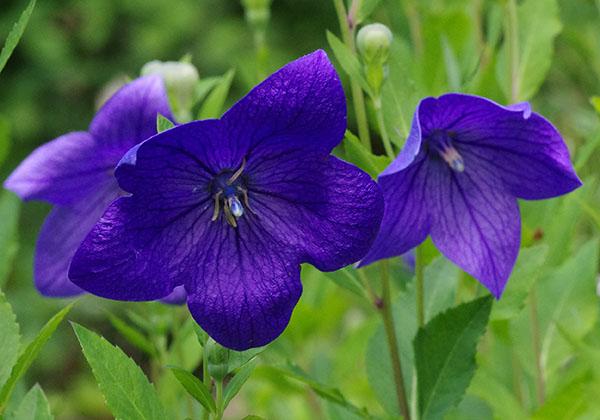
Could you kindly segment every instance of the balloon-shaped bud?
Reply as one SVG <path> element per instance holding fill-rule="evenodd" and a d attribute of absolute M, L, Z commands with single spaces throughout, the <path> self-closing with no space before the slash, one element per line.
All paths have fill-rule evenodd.
<path fill-rule="evenodd" d="M 383 65 L 387 62 L 389 55 L 390 47 L 393 37 L 392 33 L 388 27 L 380 23 L 375 23 L 364 26 L 360 29 L 357 35 L 357 46 L 365 62 L 370 63 Z"/>

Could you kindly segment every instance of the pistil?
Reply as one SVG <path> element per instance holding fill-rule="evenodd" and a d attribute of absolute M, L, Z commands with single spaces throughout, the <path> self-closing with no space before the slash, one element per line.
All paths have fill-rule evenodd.
<path fill-rule="evenodd" d="M 245 214 L 245 208 L 254 213 L 249 204 L 248 191 L 244 186 L 241 178 L 245 167 L 245 158 L 239 168 L 234 172 L 224 172 L 217 176 L 213 182 L 213 187 L 214 209 L 212 219 L 213 222 L 218 220 L 222 204 L 224 217 L 229 225 L 233 227 L 237 227 L 237 220 Z M 240 201 L 240 196 L 244 202 Z"/>
<path fill-rule="evenodd" d="M 440 156 L 450 167 L 453 171 L 460 173 L 464 172 L 465 166 L 464 160 L 456 148 L 455 148 L 450 134 L 443 131 L 437 131 L 428 136 L 428 141 L 432 148 L 437 151 Z"/>

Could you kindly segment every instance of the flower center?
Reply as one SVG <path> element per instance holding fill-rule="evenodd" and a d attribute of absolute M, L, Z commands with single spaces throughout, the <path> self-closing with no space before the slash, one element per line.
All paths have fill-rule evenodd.
<path fill-rule="evenodd" d="M 451 134 L 445 131 L 437 130 L 432 133 L 428 138 L 428 143 L 450 167 L 453 171 L 460 173 L 465 170 L 465 166 L 463 158 L 454 146 L 453 143 Z"/>
<path fill-rule="evenodd" d="M 214 212 L 211 220 L 214 222 L 218 219 L 222 207 L 225 218 L 228 224 L 233 227 L 237 227 L 237 219 L 244 215 L 245 208 L 253 212 L 249 204 L 248 193 L 242 178 L 243 171 L 246 163 L 244 159 L 239 169 L 235 171 L 223 171 L 214 178 L 211 184 L 211 190 L 214 200 Z"/>

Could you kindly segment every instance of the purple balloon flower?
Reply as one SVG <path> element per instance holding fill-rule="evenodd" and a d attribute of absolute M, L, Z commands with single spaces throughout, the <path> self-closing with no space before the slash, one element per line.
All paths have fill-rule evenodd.
<path fill-rule="evenodd" d="M 150 76 L 135 80 L 121 88 L 99 111 L 86 132 L 71 132 L 39 147 L 21 163 L 5 182 L 4 186 L 25 200 L 37 199 L 47 201 L 55 205 L 41 229 L 36 248 L 34 266 L 35 285 L 42 295 L 55 297 L 67 297 L 82 293 L 81 289 L 69 281 L 67 273 L 70 261 L 79 245 L 113 200 L 123 194 L 113 175 L 115 166 L 130 148 L 155 134 L 157 112 L 172 119 L 165 88 L 159 76 Z"/>
<path fill-rule="evenodd" d="M 344 93 L 339 78 L 324 52 L 318 51 L 287 65 L 256 87 L 218 120 L 197 121 L 175 127 L 151 138 L 125 156 L 115 172 L 120 186 L 132 195 L 114 201 L 81 245 L 72 262 L 69 274 L 73 282 L 89 292 L 111 299 L 137 301 L 163 298 L 181 284 L 185 287 L 189 309 L 200 326 L 221 345 L 238 350 L 265 345 L 276 338 L 284 329 L 301 294 L 300 263 L 307 262 L 324 271 L 335 270 L 363 258 L 375 238 L 383 212 L 383 200 L 378 186 L 363 171 L 330 155 L 331 150 L 342 140 L 346 127 L 346 109 Z"/>
<path fill-rule="evenodd" d="M 528 103 L 504 107 L 484 98 L 462 94 L 447 94 L 437 98 L 425 98 L 418 105 L 406 145 L 399 155 L 378 178 L 384 194 L 385 210 L 380 232 L 373 246 L 360 265 L 367 265 L 377 260 L 401 254 L 418 245 L 431 235 L 433 242 L 444 255 L 482 283 L 496 298 L 500 297 L 516 260 L 520 245 L 520 217 L 517 199 L 544 199 L 567 193 L 582 185 L 570 162 L 568 149 L 556 128 L 539 114 L 532 113 Z"/>

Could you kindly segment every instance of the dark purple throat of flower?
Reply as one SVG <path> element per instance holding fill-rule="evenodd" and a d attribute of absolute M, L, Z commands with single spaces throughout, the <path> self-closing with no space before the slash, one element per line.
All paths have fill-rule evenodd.
<path fill-rule="evenodd" d="M 429 146 L 431 150 L 437 152 L 442 159 L 449 165 L 452 170 L 460 173 L 464 172 L 465 168 L 464 160 L 456 148 L 453 141 L 454 133 L 441 130 L 435 130 L 427 138 L 425 144 Z"/>
<path fill-rule="evenodd" d="M 248 190 L 246 186 L 246 178 L 243 173 L 246 162 L 244 158 L 240 167 L 235 172 L 227 170 L 220 173 L 214 178 L 210 186 L 211 194 L 214 200 L 214 211 L 211 219 L 213 222 L 218 220 L 222 207 L 224 216 L 228 224 L 233 227 L 237 227 L 237 219 L 243 216 L 246 208 L 254 213 L 253 209 L 249 205 Z"/>

